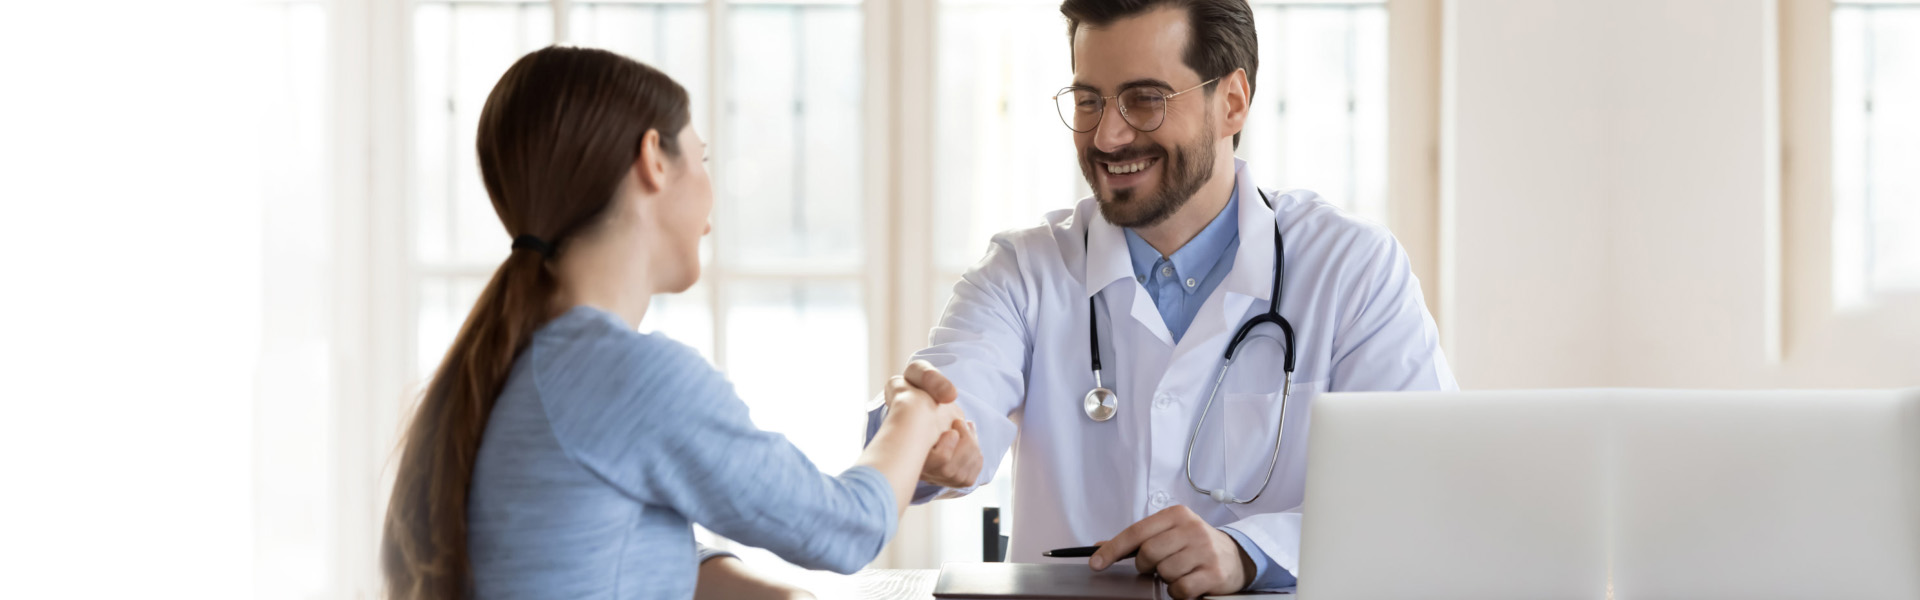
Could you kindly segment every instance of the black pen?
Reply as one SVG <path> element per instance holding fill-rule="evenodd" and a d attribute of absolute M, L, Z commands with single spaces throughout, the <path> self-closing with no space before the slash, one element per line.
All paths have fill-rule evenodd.
<path fill-rule="evenodd" d="M 1075 547 L 1055 549 L 1043 552 L 1043 557 L 1081 558 L 1091 557 L 1101 546 L 1084 546 L 1082 547 Z M 1137 557 L 1137 549 L 1118 559 L 1123 560 Z"/>

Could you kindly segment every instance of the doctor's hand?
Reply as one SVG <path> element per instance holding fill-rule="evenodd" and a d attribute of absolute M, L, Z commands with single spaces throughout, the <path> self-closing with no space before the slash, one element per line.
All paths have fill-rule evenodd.
<path fill-rule="evenodd" d="M 1100 546 L 1088 562 L 1094 570 L 1103 570 L 1137 549 L 1135 568 L 1142 573 L 1155 572 L 1169 584 L 1168 593 L 1175 598 L 1195 598 L 1207 594 L 1228 594 L 1246 589 L 1256 571 L 1251 559 L 1231 536 L 1210 524 L 1183 505 L 1175 505 L 1139 521 Z"/>
<path fill-rule="evenodd" d="M 954 401 L 957 397 L 952 385 L 934 370 L 930 376 L 931 365 L 921 361 L 916 361 L 907 368 L 907 374 L 890 378 L 883 393 L 887 406 L 886 421 L 912 421 L 932 428 L 926 434 L 930 444 L 936 445 L 955 431 L 968 428 L 964 410 Z M 931 381 L 945 386 L 941 393 L 932 393 L 912 381 Z M 942 390 L 942 385 L 935 385 L 936 390 Z"/>
<path fill-rule="evenodd" d="M 977 431 L 972 421 L 967 421 L 942 434 L 927 457 L 921 476 L 923 482 L 950 488 L 964 488 L 972 486 L 977 480 L 983 465 L 983 457 L 978 444 Z M 915 360 L 908 365 L 903 376 L 905 382 L 924 391 L 940 403 L 953 405 L 957 410 L 957 387 L 926 360 Z"/>

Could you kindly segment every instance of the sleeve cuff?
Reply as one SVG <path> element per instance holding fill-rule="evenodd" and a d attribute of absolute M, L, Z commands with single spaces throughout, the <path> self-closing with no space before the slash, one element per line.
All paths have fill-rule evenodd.
<path fill-rule="evenodd" d="M 1255 565 L 1256 571 L 1246 589 L 1268 590 L 1296 586 L 1296 578 L 1273 560 L 1243 532 L 1229 526 L 1219 528 L 1235 541 Z"/>
<path fill-rule="evenodd" d="M 696 542 L 697 558 L 696 564 L 703 564 L 709 560 L 728 557 L 735 558 L 739 557 L 733 553 L 697 543 Z"/>
<path fill-rule="evenodd" d="M 872 556 L 876 556 L 891 540 L 897 532 L 901 507 L 897 506 L 892 486 L 880 472 L 872 467 L 861 465 L 849 469 L 843 473 L 842 478 L 863 483 L 881 498 L 880 504 L 884 529 L 879 544 L 874 550 Z"/>

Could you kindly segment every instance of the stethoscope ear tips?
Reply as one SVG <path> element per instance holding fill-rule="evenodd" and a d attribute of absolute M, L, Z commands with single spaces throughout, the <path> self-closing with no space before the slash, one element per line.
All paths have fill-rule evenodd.
<path fill-rule="evenodd" d="M 1214 501 L 1221 503 L 1239 503 L 1238 499 L 1234 497 L 1224 489 L 1214 489 L 1210 495 Z"/>

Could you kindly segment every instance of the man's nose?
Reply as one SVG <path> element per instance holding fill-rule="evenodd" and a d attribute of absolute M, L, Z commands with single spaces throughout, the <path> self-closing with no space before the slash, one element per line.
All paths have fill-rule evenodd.
<path fill-rule="evenodd" d="M 1137 131 L 1127 123 L 1117 101 L 1105 103 L 1103 116 L 1095 129 L 1094 147 L 1103 152 L 1113 153 L 1132 145 Z"/>

